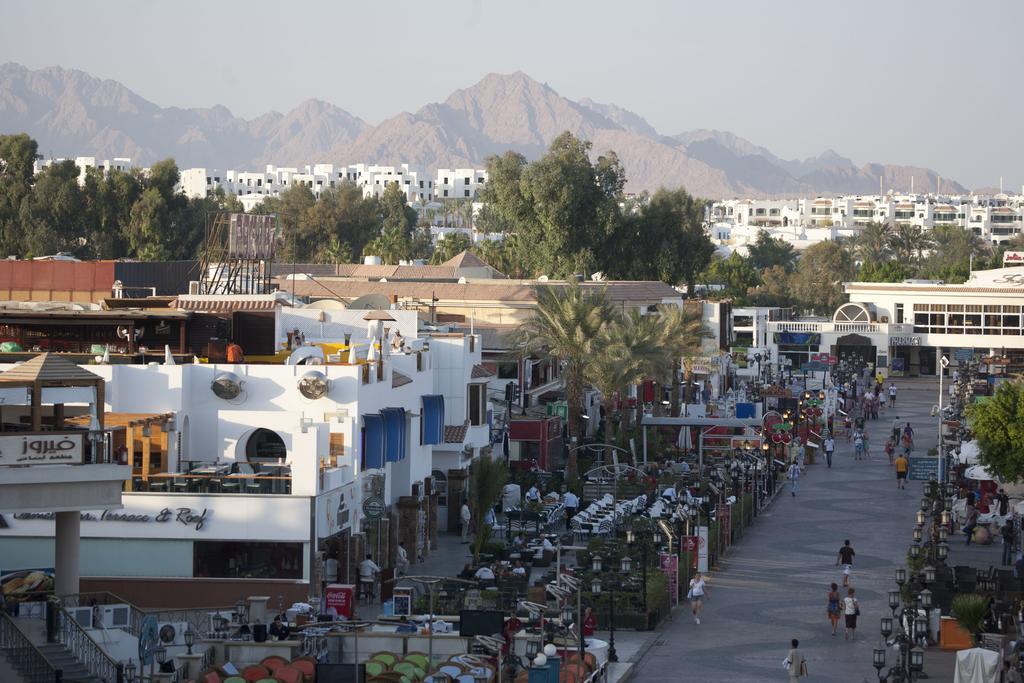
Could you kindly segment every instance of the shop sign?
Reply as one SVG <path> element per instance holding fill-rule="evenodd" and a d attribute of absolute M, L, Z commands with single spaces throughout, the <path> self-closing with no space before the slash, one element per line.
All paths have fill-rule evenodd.
<path fill-rule="evenodd" d="M 350 584 L 328 584 L 325 589 L 324 604 L 324 611 L 328 613 L 333 609 L 337 615 L 346 619 L 352 619 L 354 615 L 353 612 L 355 587 Z"/>
<path fill-rule="evenodd" d="M 196 531 L 202 530 L 209 515 L 209 509 L 196 510 L 186 507 L 172 508 L 166 507 L 155 514 L 135 513 L 122 510 L 107 510 L 99 512 L 80 512 L 80 519 L 84 522 L 170 523 L 178 523 L 192 528 Z M 43 520 L 52 521 L 56 519 L 56 513 L 50 512 L 28 512 L 26 513 L 15 513 L 12 517 L 16 520 Z"/>
<path fill-rule="evenodd" d="M 933 477 L 937 478 L 939 460 L 937 456 L 913 456 L 909 458 L 909 466 L 908 479 L 915 480 L 926 481 Z"/>
<path fill-rule="evenodd" d="M 709 572 L 709 547 L 708 540 L 709 534 L 707 526 L 697 526 L 699 540 L 698 559 L 698 563 L 697 570 L 702 573 Z"/>
<path fill-rule="evenodd" d="M 668 590 L 671 600 L 671 605 L 674 606 L 678 603 L 679 559 L 677 555 L 668 553 L 660 553 L 659 558 L 659 566 L 661 571 L 666 575 L 668 583 Z"/>
<path fill-rule="evenodd" d="M 378 496 L 371 496 L 363 501 L 362 507 L 364 516 L 370 519 L 380 519 L 384 515 L 386 508 L 385 503 L 383 498 Z"/>
<path fill-rule="evenodd" d="M 83 435 L 79 433 L 66 433 L 46 432 L 44 433 L 22 433 L 15 436 L 0 436 L 0 465 L 74 464 L 81 464 L 83 460 Z"/>
<path fill-rule="evenodd" d="M 1024 264 L 1024 251 L 1005 251 L 1003 257 L 1003 261 L 1004 265 L 1009 263 L 1016 264 Z"/>
<path fill-rule="evenodd" d="M 890 346 L 896 347 L 903 346 L 921 346 L 921 341 L 920 337 L 914 336 L 891 336 L 889 339 Z"/>
<path fill-rule="evenodd" d="M 695 571 L 698 567 L 698 558 L 701 541 L 700 536 L 681 536 L 681 544 L 682 550 L 691 553 L 691 569 Z"/>

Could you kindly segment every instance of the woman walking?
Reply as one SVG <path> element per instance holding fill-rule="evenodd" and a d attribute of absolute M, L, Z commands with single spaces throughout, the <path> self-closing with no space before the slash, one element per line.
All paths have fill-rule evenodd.
<path fill-rule="evenodd" d="M 827 615 L 832 627 L 831 635 L 836 637 L 837 631 L 837 626 L 840 619 L 841 608 L 840 607 L 840 596 L 838 591 L 838 587 L 836 583 L 832 583 L 829 591 L 827 595 Z"/>
<path fill-rule="evenodd" d="M 800 468 L 795 458 L 791 463 L 788 469 L 787 474 L 791 484 L 791 495 L 795 497 L 798 489 L 801 473 Z"/>
<path fill-rule="evenodd" d="M 854 596 L 855 592 L 855 588 L 849 587 L 847 598 L 844 598 L 844 608 L 845 626 L 844 639 L 855 640 L 855 631 L 860 610 L 858 602 Z"/>
<path fill-rule="evenodd" d="M 700 618 L 702 603 L 706 596 L 707 590 L 705 580 L 701 573 L 698 571 L 690 581 L 688 596 L 691 601 L 691 607 L 695 625 L 700 625 Z"/>

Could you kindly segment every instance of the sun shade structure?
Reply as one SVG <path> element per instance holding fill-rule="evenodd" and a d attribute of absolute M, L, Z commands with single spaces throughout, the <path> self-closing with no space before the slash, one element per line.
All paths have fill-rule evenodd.
<path fill-rule="evenodd" d="M 0 388 L 27 387 L 30 393 L 32 431 L 37 432 L 42 429 L 42 393 L 44 388 L 59 387 L 94 387 L 95 391 L 96 416 L 100 423 L 99 427 L 102 432 L 103 411 L 98 407 L 104 404 L 105 381 L 103 377 L 86 370 L 66 359 L 52 353 L 43 353 L 0 374 Z M 58 404 L 55 408 L 56 426 L 60 430 L 63 420 L 63 406 Z"/>

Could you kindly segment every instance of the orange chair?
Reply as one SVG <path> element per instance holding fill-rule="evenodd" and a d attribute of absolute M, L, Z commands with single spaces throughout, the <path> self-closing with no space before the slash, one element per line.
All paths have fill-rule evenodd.
<path fill-rule="evenodd" d="M 244 668 L 241 673 L 243 678 L 250 683 L 254 683 L 261 679 L 271 677 L 271 674 L 267 667 L 260 665 L 251 665 Z"/>
<path fill-rule="evenodd" d="M 309 657 L 300 657 L 293 660 L 289 666 L 298 670 L 302 673 L 304 681 L 307 683 L 312 683 L 315 679 L 316 661 Z"/>
<path fill-rule="evenodd" d="M 202 683 L 222 683 L 223 680 L 220 674 L 215 671 L 208 671 L 202 675 L 201 679 Z"/>
<path fill-rule="evenodd" d="M 286 665 L 276 670 L 273 676 L 283 683 L 303 683 L 304 675 L 301 670 L 290 665 Z"/>
<path fill-rule="evenodd" d="M 266 657 L 259 663 L 268 669 L 272 674 L 279 668 L 288 664 L 288 661 L 282 657 L 274 655 Z"/>

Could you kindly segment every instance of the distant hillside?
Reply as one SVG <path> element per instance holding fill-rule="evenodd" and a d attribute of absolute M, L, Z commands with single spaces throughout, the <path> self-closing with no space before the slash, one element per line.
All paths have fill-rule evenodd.
<path fill-rule="evenodd" d="M 681 186 L 704 197 L 877 192 L 880 176 L 886 189 L 909 190 L 912 175 L 916 191 L 935 190 L 937 173 L 923 168 L 870 163 L 858 168 L 850 160 L 830 150 L 808 160 L 783 160 L 762 147 L 724 131 L 698 130 L 670 136 L 660 134 L 639 115 L 612 104 L 570 100 L 523 73 L 490 74 L 471 87 L 455 91 L 443 102 L 427 104 L 414 113 L 403 113 L 372 126 L 335 105 L 311 99 L 285 114 L 271 112 L 251 120 L 235 117 L 222 105 L 207 109 L 160 108 L 115 81 L 98 79 L 80 71 L 53 67 L 33 71 L 16 64 L 0 65 L 0 132 L 27 132 L 39 141 L 41 154 L 57 156 L 128 156 L 141 165 L 173 155 L 181 167 L 259 168 L 266 164 L 293 165 L 308 163 L 410 163 L 426 167 L 481 166 L 487 156 L 513 149 L 536 159 L 558 133 L 568 130 L 593 142 L 595 154 L 615 150 L 626 168 L 629 191 Z M 943 192 L 961 192 L 965 189 L 954 181 L 943 179 Z"/>

